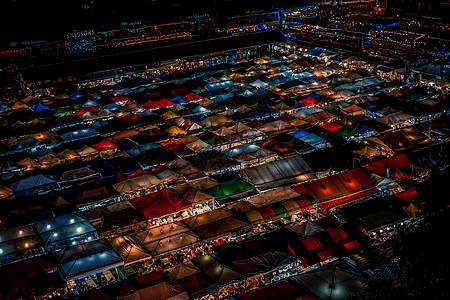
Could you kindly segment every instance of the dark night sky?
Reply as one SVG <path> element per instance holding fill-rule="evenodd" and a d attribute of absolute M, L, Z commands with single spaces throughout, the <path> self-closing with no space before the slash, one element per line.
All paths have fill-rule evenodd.
<path fill-rule="evenodd" d="M 129 21 L 143 19 L 151 20 L 155 22 L 179 20 L 184 15 L 196 13 L 212 13 L 216 12 L 227 13 L 238 13 L 250 9 L 256 9 L 276 7 L 309 1 L 279 0 L 159 0 L 35 0 L 1 0 L 0 8 L 2 12 L 1 25 L 1 35 L 3 40 L 13 41 L 49 39 L 61 37 L 67 32 L 76 29 L 96 28 L 93 26 L 105 23 L 118 24 L 122 21 Z"/>

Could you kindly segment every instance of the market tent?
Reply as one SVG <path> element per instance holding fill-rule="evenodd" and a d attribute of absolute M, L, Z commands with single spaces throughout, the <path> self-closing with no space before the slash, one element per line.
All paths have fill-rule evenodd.
<path fill-rule="evenodd" d="M 103 139 L 102 141 L 92 146 L 96 149 L 96 150 L 100 152 L 102 151 L 115 150 L 117 149 L 117 145 L 107 140 Z"/>
<path fill-rule="evenodd" d="M 279 202 L 283 200 L 291 199 L 301 196 L 295 191 L 287 186 L 283 187 L 280 187 L 266 191 L 248 199 L 248 201 L 257 207 Z"/>
<path fill-rule="evenodd" d="M 365 282 L 364 277 L 356 268 L 356 263 L 349 258 L 346 257 L 330 263 L 322 267 L 291 277 L 292 281 L 299 286 L 304 287 L 320 299 L 338 300 L 339 299 L 347 299 L 350 295 L 365 291 Z"/>
<path fill-rule="evenodd" d="M 304 118 L 304 122 L 305 121 L 311 124 L 317 124 L 319 125 L 326 122 L 330 122 L 338 119 L 338 117 L 326 111 L 322 111 L 320 112 L 314 113 Z"/>
<path fill-rule="evenodd" d="M 207 240 L 219 237 L 220 236 L 231 234 L 233 231 L 241 229 L 249 225 L 249 223 L 238 218 L 233 216 L 231 216 L 226 218 L 215 221 L 213 221 L 203 225 L 196 227 L 192 230 L 202 238 Z"/>
<path fill-rule="evenodd" d="M 395 126 L 409 121 L 411 122 L 414 118 L 413 116 L 406 114 L 401 111 L 397 111 L 399 112 L 392 113 L 384 117 L 380 118 L 377 119 L 378 122 L 389 125 L 390 126 Z"/>
<path fill-rule="evenodd" d="M 341 109 L 341 112 L 347 115 L 363 115 L 366 113 L 366 109 L 360 107 L 355 104 L 353 104 L 349 106 Z"/>
<path fill-rule="evenodd" d="M 130 295 L 126 296 L 120 297 L 121 300 L 156 300 L 154 299 L 167 300 L 171 299 L 174 300 L 188 300 L 189 296 L 184 288 L 174 283 L 169 283 L 164 281 L 160 283 L 146 287 L 136 291 Z"/>
<path fill-rule="evenodd" d="M 310 197 L 302 196 L 293 198 L 280 200 L 279 202 L 273 202 L 267 205 L 260 206 L 256 209 L 245 212 L 245 215 L 252 224 L 256 224 L 264 222 L 267 223 L 278 220 L 290 217 L 302 211 L 306 211 L 313 208 L 314 200 Z"/>
<path fill-rule="evenodd" d="M 178 234 L 162 238 L 157 240 L 149 241 L 148 243 L 142 244 L 143 249 L 144 248 L 155 257 L 163 255 L 173 251 L 175 251 L 189 246 L 190 247 L 195 244 L 201 242 L 201 240 L 195 232 L 191 231 L 187 231 Z"/>
<path fill-rule="evenodd" d="M 70 184 L 80 181 L 84 180 L 93 179 L 99 177 L 99 173 L 87 167 L 82 167 L 80 168 L 75 169 L 71 170 L 68 170 L 62 173 L 58 181 L 59 183 Z"/>
<path fill-rule="evenodd" d="M 377 150 L 367 146 L 366 146 L 363 148 L 358 150 L 354 150 L 353 153 L 370 158 L 381 155 L 381 152 Z"/>
<path fill-rule="evenodd" d="M 395 156 L 368 163 L 368 164 L 364 165 L 365 168 L 377 174 L 385 175 L 389 178 L 396 178 L 396 169 L 399 169 L 411 166 L 411 163 L 406 155 L 407 154 L 402 153 L 402 154 Z M 389 167 L 389 172 L 388 170 Z"/>
<path fill-rule="evenodd" d="M 21 195 L 22 196 L 37 194 L 49 191 L 58 187 L 56 180 L 50 175 L 39 174 L 39 175 L 32 176 L 24 179 L 17 181 L 10 185 L 10 188 L 15 192 L 13 193 L 17 196 Z"/>
<path fill-rule="evenodd" d="M 291 132 L 295 130 L 295 127 L 286 122 L 284 122 L 280 120 L 276 120 L 265 124 L 257 128 L 257 130 L 264 132 L 265 134 L 272 135 Z"/>
<path fill-rule="evenodd" d="M 123 259 L 125 265 L 126 265 L 138 262 L 142 260 L 149 259 L 151 255 L 145 248 L 140 245 L 136 239 L 132 236 L 120 236 L 120 237 L 109 239 L 109 241 L 115 250 Z"/>
<path fill-rule="evenodd" d="M 333 122 L 328 122 L 323 125 L 321 126 L 320 127 L 329 131 L 334 131 L 339 129 L 343 126 Z"/>
<path fill-rule="evenodd" d="M 6 186 L 0 185 L 0 201 L 6 199 L 7 199 L 13 195 L 13 194 L 12 190 L 8 187 Z"/>
<path fill-rule="evenodd" d="M 239 179 L 234 179 L 229 181 L 221 183 L 204 191 L 211 196 L 216 200 L 226 201 L 230 199 L 230 198 L 234 199 L 237 197 L 241 198 L 244 196 L 241 194 L 249 195 L 245 192 L 255 189 L 252 185 Z"/>
<path fill-rule="evenodd" d="M 234 260 L 233 263 L 240 271 L 243 275 L 250 276 L 255 275 L 273 270 L 294 262 L 296 258 L 289 254 L 278 251 L 272 251 L 264 253 L 249 258 Z"/>
<path fill-rule="evenodd" d="M 362 169 L 357 168 L 338 174 L 312 181 L 311 181 L 292 187 L 295 191 L 301 194 L 310 194 L 322 209 L 326 209 L 349 202 L 374 193 L 378 192 L 374 184 L 366 173 Z"/>
<path fill-rule="evenodd" d="M 290 283 L 285 279 L 284 279 L 258 289 L 253 290 L 238 294 L 233 297 L 237 300 L 288 300 L 292 299 L 303 300 L 314 300 L 316 299 L 306 294 L 303 288 L 294 285 Z"/>
<path fill-rule="evenodd" d="M 153 188 L 154 188 L 159 185 L 162 181 L 155 176 L 153 175 L 146 174 L 141 176 L 125 180 L 120 182 L 113 185 L 113 187 L 117 192 L 121 193 L 125 193 L 143 190 L 147 190 Z"/>
<path fill-rule="evenodd" d="M 159 217 L 174 213 L 191 207 L 193 205 L 180 195 L 173 189 L 165 188 L 153 193 L 145 195 L 135 198 L 130 201 L 136 209 L 142 212 L 144 216 L 148 219 Z"/>
<path fill-rule="evenodd" d="M 311 172 L 311 168 L 306 163 L 300 156 L 293 156 L 281 160 L 277 160 L 266 164 L 240 170 L 240 175 L 255 186 L 262 190 L 283 185 L 296 183 L 314 178 Z"/>
<path fill-rule="evenodd" d="M 317 149 L 324 148 L 327 146 L 327 141 L 324 139 L 315 134 L 312 133 L 308 135 L 300 138 L 298 138 L 302 141 L 312 146 Z"/>
<path fill-rule="evenodd" d="M 310 96 L 304 99 L 299 101 L 301 103 L 305 105 L 310 107 L 313 106 L 321 104 L 321 102 L 317 100 Z"/>
<path fill-rule="evenodd" d="M 214 197 L 197 189 L 193 188 L 188 188 L 187 190 L 182 193 L 183 198 L 184 198 L 189 201 L 192 205 L 195 205 L 204 203 L 215 200 L 214 199 Z"/>
<path fill-rule="evenodd" d="M 224 208 L 219 208 L 208 212 L 185 219 L 181 222 L 191 228 L 195 228 L 215 221 L 224 219 L 233 216 L 233 214 L 228 210 Z"/>
<path fill-rule="evenodd" d="M 301 224 L 295 224 L 287 228 L 292 231 L 301 236 L 310 236 L 323 231 L 324 229 L 315 223 L 308 221 Z"/>
<path fill-rule="evenodd" d="M 10 255 L 15 254 L 19 252 L 31 249 L 37 249 L 42 246 L 42 242 L 37 235 L 34 229 L 31 225 L 22 226 L 8 229 L 0 231 L 0 260 Z"/>
<path fill-rule="evenodd" d="M 80 213 L 71 213 L 62 215 L 43 221 L 37 223 L 34 226 L 37 232 L 46 245 L 56 245 L 60 246 L 64 245 L 68 245 L 72 242 L 76 243 L 91 236 L 90 237 L 95 239 L 97 236 L 97 232 L 96 228 L 92 226 L 85 216 Z"/>
<path fill-rule="evenodd" d="M 209 279 L 207 275 L 203 273 L 198 274 L 194 274 L 188 277 L 183 278 L 176 280 L 183 288 L 187 290 L 189 295 L 191 299 L 196 299 L 202 296 L 205 296 L 212 293 L 218 289 L 217 284 L 213 283 L 211 279 Z"/>
<path fill-rule="evenodd" d="M 56 253 L 55 253 L 58 263 L 59 270 L 62 277 L 67 280 L 73 280 L 91 275 L 118 267 L 124 264 L 123 260 L 117 252 L 112 247 L 107 240 L 98 240 L 66 248 Z"/>
<path fill-rule="evenodd" d="M 80 158 L 80 155 L 74 150 L 66 149 L 58 153 L 56 153 L 56 156 L 60 159 L 61 163 L 65 164 L 69 164 L 75 161 Z"/>
<path fill-rule="evenodd" d="M 86 161 L 95 159 L 98 155 L 99 153 L 95 148 L 85 145 L 87 146 L 85 146 L 78 150 L 77 151 L 81 158 Z"/>
<path fill-rule="evenodd" d="M 209 116 L 203 120 L 196 123 L 205 128 L 207 128 L 217 126 L 222 126 L 228 123 L 232 122 L 232 120 L 223 115 L 212 115 L 214 116 Z"/>
<path fill-rule="evenodd" d="M 205 255 L 192 259 L 192 262 L 214 282 L 220 284 L 225 284 L 234 281 L 240 280 L 244 278 L 243 275 L 224 265 L 219 262 L 214 254 L 212 255 Z"/>
<path fill-rule="evenodd" d="M 190 261 L 186 261 L 188 262 L 182 262 L 167 270 L 169 272 L 168 276 L 173 280 L 177 280 L 188 277 L 192 275 L 197 274 L 201 272 L 201 270 L 197 267 Z"/>

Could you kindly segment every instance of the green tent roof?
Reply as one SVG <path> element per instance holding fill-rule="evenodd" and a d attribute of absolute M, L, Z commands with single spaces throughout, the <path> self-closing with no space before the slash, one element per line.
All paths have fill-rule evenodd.
<path fill-rule="evenodd" d="M 233 180 L 226 182 L 220 184 L 211 188 L 206 190 L 206 193 L 214 197 L 216 200 L 222 198 L 238 194 L 242 192 L 244 192 L 254 188 L 252 185 L 241 180 L 237 179 L 233 179 Z"/>

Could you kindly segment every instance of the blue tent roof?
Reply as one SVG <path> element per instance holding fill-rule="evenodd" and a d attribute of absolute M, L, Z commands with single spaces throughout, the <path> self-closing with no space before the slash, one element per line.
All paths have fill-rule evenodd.
<path fill-rule="evenodd" d="M 302 129 L 300 129 L 294 132 L 288 134 L 294 137 L 299 139 L 306 136 L 310 135 L 310 133 Z"/>
<path fill-rule="evenodd" d="M 311 97 L 315 99 L 321 97 L 321 95 L 320 95 L 315 92 L 312 92 L 308 95 L 304 97 L 306 98 Z"/>
<path fill-rule="evenodd" d="M 78 91 L 74 92 L 71 96 L 70 94 L 70 97 L 75 100 L 76 99 L 80 98 L 80 97 L 84 96 L 84 94 Z"/>
<path fill-rule="evenodd" d="M 172 102 L 176 104 L 186 104 L 190 102 L 181 96 L 179 95 L 178 95 L 177 96 L 169 100 Z"/>
<path fill-rule="evenodd" d="M 326 140 L 320 137 L 315 134 L 310 134 L 306 136 L 305 136 L 299 139 L 307 143 L 316 148 L 319 148 L 321 144 L 326 144 Z"/>
<path fill-rule="evenodd" d="M 110 159 L 105 160 L 102 165 L 100 169 L 101 169 L 101 173 L 103 177 L 107 177 L 114 176 L 118 173 L 126 174 L 128 173 L 132 173 L 138 170 L 138 166 L 136 164 L 132 164 L 126 159 L 122 156 L 123 157 L 118 157 Z"/>
<path fill-rule="evenodd" d="M 39 103 L 35 105 L 30 108 L 35 112 L 39 112 L 45 110 L 49 110 L 49 107 L 41 103 Z"/>

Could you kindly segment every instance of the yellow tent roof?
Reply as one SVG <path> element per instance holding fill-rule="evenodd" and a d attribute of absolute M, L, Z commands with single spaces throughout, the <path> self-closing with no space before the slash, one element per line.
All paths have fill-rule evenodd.
<path fill-rule="evenodd" d="M 10 188 L 6 186 L 0 185 L 0 200 L 10 197 L 13 193 L 11 189 Z"/>

